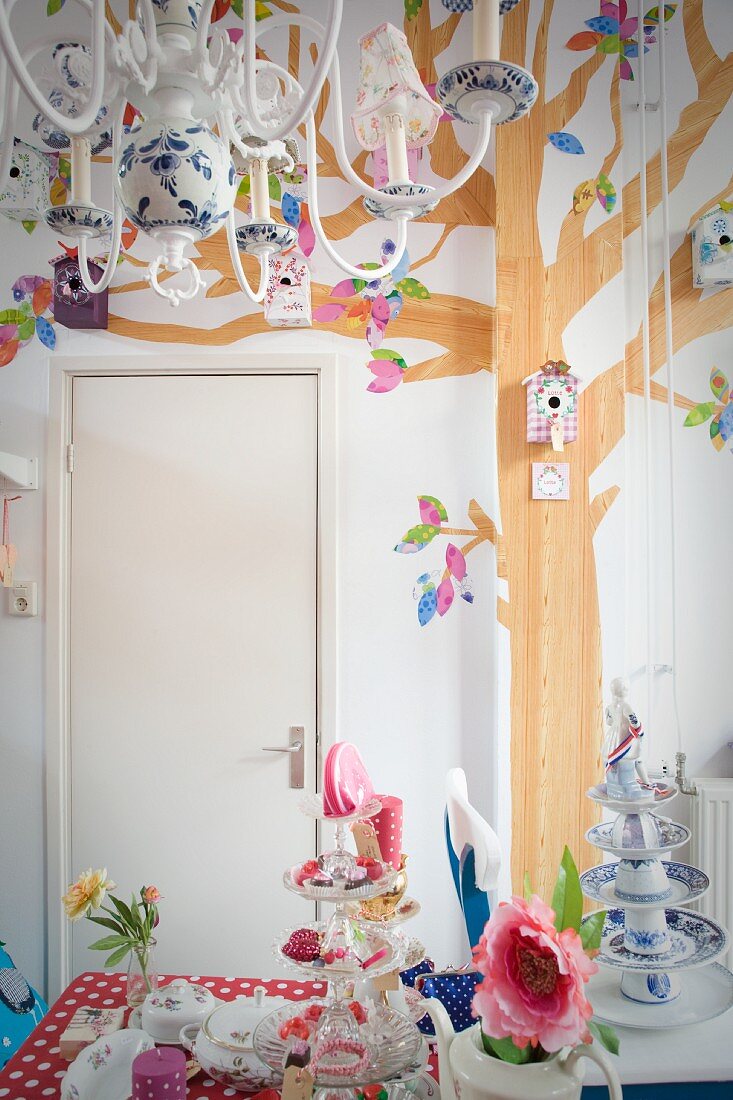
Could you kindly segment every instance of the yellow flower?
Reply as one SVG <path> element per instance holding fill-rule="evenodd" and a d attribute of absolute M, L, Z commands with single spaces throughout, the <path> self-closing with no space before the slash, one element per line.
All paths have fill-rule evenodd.
<path fill-rule="evenodd" d="M 103 902 L 106 892 L 115 888 L 115 884 L 107 878 L 107 872 L 106 868 L 94 871 L 90 868 L 79 876 L 76 882 L 71 885 L 61 899 L 67 915 L 73 922 L 87 914 L 90 909 L 98 909 Z"/>

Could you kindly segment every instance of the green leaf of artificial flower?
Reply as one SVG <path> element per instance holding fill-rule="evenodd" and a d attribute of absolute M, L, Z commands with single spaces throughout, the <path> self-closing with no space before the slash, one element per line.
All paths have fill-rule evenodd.
<path fill-rule="evenodd" d="M 89 949 L 94 950 L 110 950 L 123 944 L 130 945 L 129 937 L 124 935 L 115 935 L 113 936 L 107 936 L 89 945 Z"/>
<path fill-rule="evenodd" d="M 594 1037 L 612 1054 L 618 1055 L 620 1048 L 620 1041 L 614 1030 L 609 1026 L 592 1019 L 589 1023 L 589 1030 Z"/>
<path fill-rule="evenodd" d="M 484 1050 L 488 1053 L 506 1062 L 517 1065 L 527 1064 L 532 1058 L 532 1049 L 530 1044 L 521 1049 L 515 1046 L 511 1038 L 497 1039 L 491 1038 L 482 1031 L 482 1038 Z"/>
<path fill-rule="evenodd" d="M 553 895 L 551 905 L 555 913 L 555 928 L 560 931 L 570 927 L 579 932 L 582 917 L 583 897 L 580 885 L 578 871 L 569 848 L 565 846 Z"/>
<path fill-rule="evenodd" d="M 529 901 L 533 894 L 529 872 L 525 871 L 523 882 L 523 891 L 525 900 Z"/>
<path fill-rule="evenodd" d="M 124 958 L 131 951 L 131 945 L 128 943 L 112 953 L 105 961 L 104 965 L 106 968 L 110 968 L 114 966 Z"/>
<path fill-rule="evenodd" d="M 94 923 L 108 928 L 121 935 L 125 935 L 125 930 L 120 922 L 110 918 L 101 917 L 90 914 L 89 913 L 87 919 Z"/>
<path fill-rule="evenodd" d="M 132 930 L 138 926 L 129 907 L 122 901 L 114 895 L 108 894 L 109 898 L 122 917 L 123 924 L 127 929 Z"/>
<path fill-rule="evenodd" d="M 606 915 L 606 911 L 602 910 L 592 914 L 585 919 L 582 924 L 579 932 L 582 944 L 586 953 L 599 950 L 601 945 L 602 934 Z"/>

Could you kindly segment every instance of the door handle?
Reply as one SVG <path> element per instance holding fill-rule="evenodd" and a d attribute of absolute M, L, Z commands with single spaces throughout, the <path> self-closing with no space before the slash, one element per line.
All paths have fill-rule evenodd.
<path fill-rule="evenodd" d="M 304 786 L 304 757 L 305 753 L 304 746 L 304 726 L 291 726 L 289 732 L 290 742 L 288 746 L 261 746 L 262 751 L 283 753 L 289 756 L 289 788 L 302 790 Z"/>

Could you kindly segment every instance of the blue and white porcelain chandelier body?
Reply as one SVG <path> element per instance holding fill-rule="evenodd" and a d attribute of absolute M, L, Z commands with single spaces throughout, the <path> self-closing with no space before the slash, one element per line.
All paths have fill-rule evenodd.
<path fill-rule="evenodd" d="M 359 278 L 365 270 L 346 262 L 328 242 L 319 217 L 315 109 L 324 81 L 330 80 L 337 158 L 344 177 L 360 193 L 369 214 L 396 222 L 396 251 L 381 268 L 367 272 L 370 280 L 388 275 L 400 262 L 406 246 L 408 222 L 430 211 L 469 178 L 484 159 L 494 125 L 520 118 L 536 100 L 537 86 L 529 72 L 499 60 L 500 16 L 520 0 L 442 0 L 449 10 L 473 10 L 473 58 L 442 76 L 435 103 L 421 83 L 403 32 L 386 23 L 361 39 L 362 65 L 353 129 L 364 149 L 386 144 L 389 183 L 379 190 L 366 184 L 354 171 L 346 154 L 337 47 L 344 0 L 323 0 L 324 23 L 303 14 L 277 14 L 257 23 L 254 0 L 243 0 L 243 33 L 237 38 L 211 22 L 215 0 L 138 0 L 134 16 L 116 31 L 108 20 L 104 0 L 75 0 L 89 18 L 89 35 L 52 46 L 53 77 L 39 86 L 28 68 L 48 41 L 20 51 L 11 26 L 15 0 L 0 0 L 0 86 L 2 94 L 0 181 L 6 181 L 11 163 L 15 123 L 21 88 L 38 113 L 33 125 L 47 144 L 60 149 L 71 146 L 72 180 L 70 202 L 47 209 L 48 226 L 78 242 L 81 279 L 92 294 L 108 287 L 116 267 L 124 218 L 157 242 L 160 251 L 146 274 L 154 290 L 173 305 L 194 296 L 204 284 L 186 248 L 224 227 L 235 272 L 242 290 L 253 302 L 263 301 L 271 256 L 296 244 L 296 231 L 271 217 L 267 175 L 276 170 L 292 171 L 299 156 L 294 134 L 305 126 L 309 216 L 321 248 L 349 275 Z M 410 181 L 406 151 L 428 143 L 443 110 L 459 121 L 479 126 L 476 147 L 456 177 L 437 189 Z M 261 36 L 295 25 L 316 44 L 318 56 L 304 88 L 282 65 L 256 56 Z M 90 155 L 111 144 L 116 172 L 112 210 L 94 203 L 91 191 Z M 105 274 L 95 283 L 87 266 L 87 241 L 111 231 L 112 244 Z M 240 178 L 250 175 L 250 218 L 237 228 L 233 208 Z M 240 251 L 260 258 L 260 286 L 252 289 L 242 269 Z M 163 271 L 186 274 L 175 290 L 158 278 Z M 131 129 L 123 121 L 129 103 L 140 117 Z"/>

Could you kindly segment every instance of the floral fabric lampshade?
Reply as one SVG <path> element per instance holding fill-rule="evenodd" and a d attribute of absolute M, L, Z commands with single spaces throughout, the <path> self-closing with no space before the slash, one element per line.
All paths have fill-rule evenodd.
<path fill-rule="evenodd" d="M 384 23 L 360 39 L 361 58 L 360 65 L 360 78 L 356 100 L 356 110 L 350 115 L 357 140 L 363 148 L 372 151 L 385 144 L 383 116 L 388 113 L 391 103 L 404 119 L 407 149 L 421 148 L 432 140 L 443 110 L 431 97 L 421 81 L 404 33 L 390 23 Z"/>

